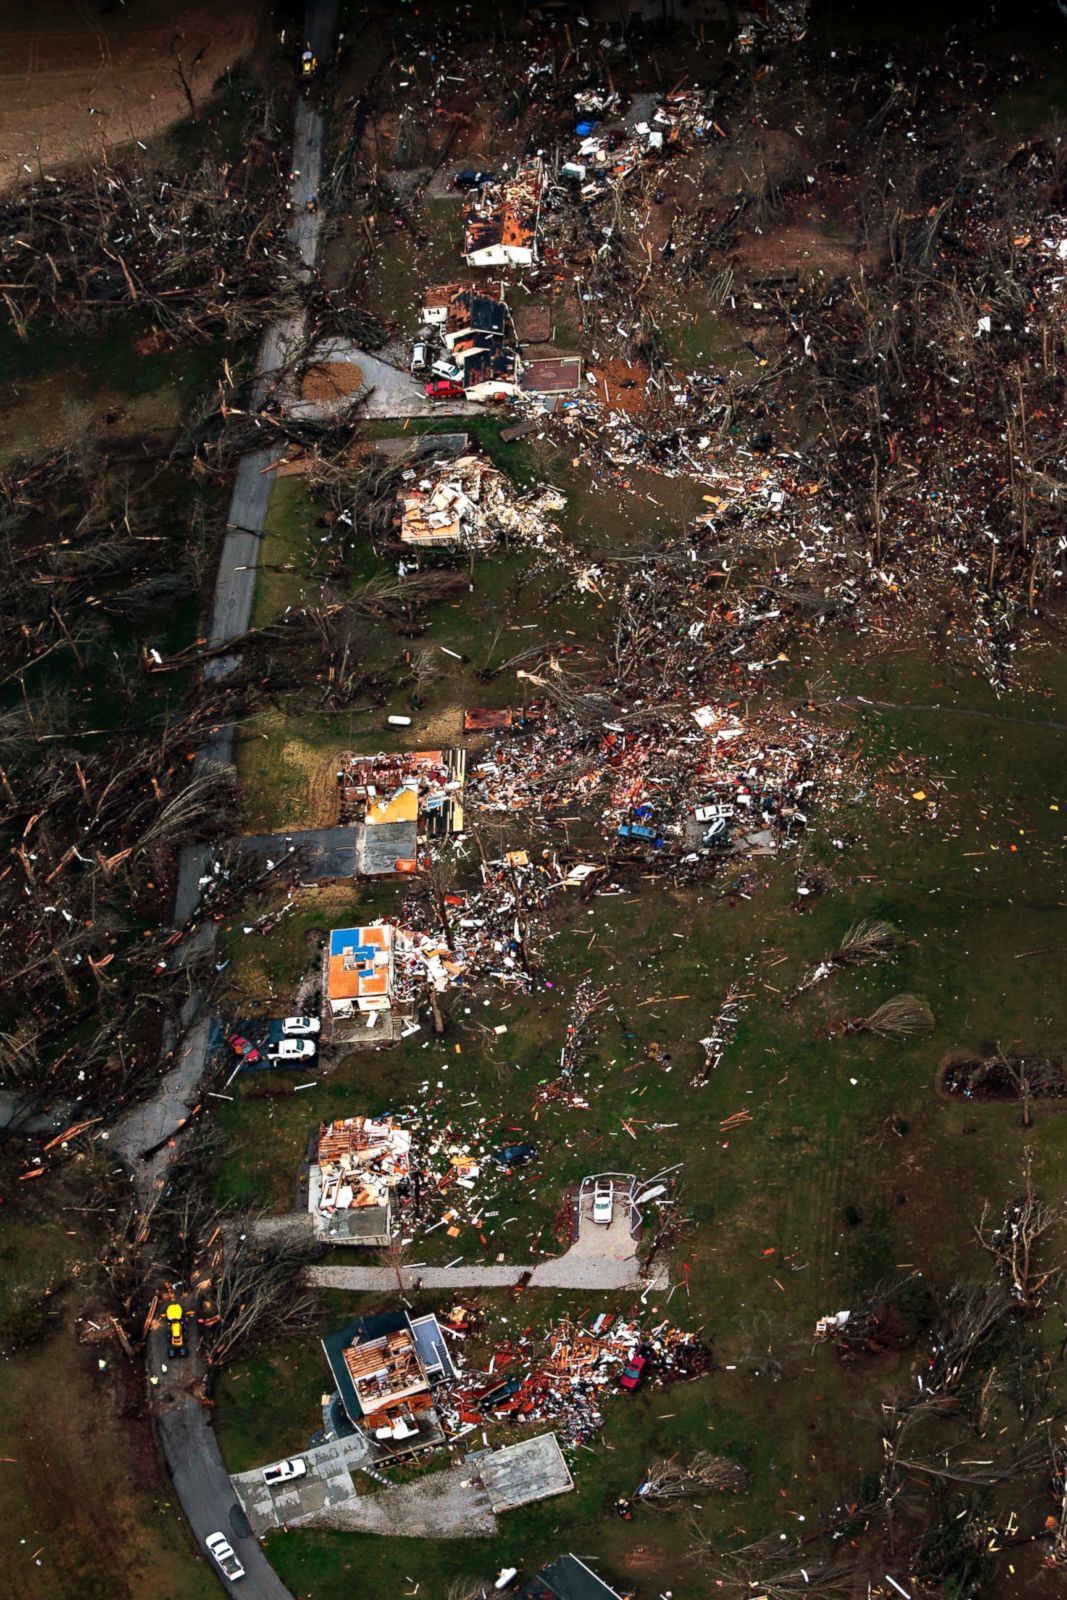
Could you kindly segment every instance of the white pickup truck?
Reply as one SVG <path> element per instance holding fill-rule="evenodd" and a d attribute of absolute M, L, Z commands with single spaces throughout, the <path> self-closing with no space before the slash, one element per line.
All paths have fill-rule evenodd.
<path fill-rule="evenodd" d="M 225 1576 L 231 1581 L 237 1581 L 245 1576 L 245 1571 L 233 1549 L 221 1532 L 215 1532 L 206 1538 L 205 1543 L 207 1549 Z"/>

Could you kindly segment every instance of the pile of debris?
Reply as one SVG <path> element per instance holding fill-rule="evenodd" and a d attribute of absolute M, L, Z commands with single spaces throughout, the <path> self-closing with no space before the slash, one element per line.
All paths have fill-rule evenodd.
<path fill-rule="evenodd" d="M 412 752 L 342 753 L 336 775 L 338 790 L 338 822 L 363 824 L 368 836 L 363 839 L 364 870 L 374 874 L 395 869 L 390 858 L 414 859 L 417 837 L 438 838 L 463 831 L 463 792 L 467 754 L 460 748 Z M 381 851 L 373 848 L 377 838 L 384 840 Z"/>
<path fill-rule="evenodd" d="M 714 1369 L 713 1352 L 697 1335 L 680 1331 L 665 1320 L 649 1328 L 603 1312 L 587 1327 L 566 1317 L 540 1335 L 527 1328 L 511 1340 L 502 1341 L 481 1373 L 465 1370 L 460 1381 L 443 1392 L 438 1406 L 446 1431 L 457 1437 L 494 1419 L 519 1423 L 550 1421 L 564 1442 L 575 1446 L 592 1438 L 603 1425 L 602 1405 L 605 1391 L 619 1387 L 634 1388 L 647 1381 L 661 1386 L 702 1376 Z"/>
<path fill-rule="evenodd" d="M 675 705 L 660 707 L 655 727 L 606 720 L 595 730 L 564 716 L 552 720 L 532 735 L 494 745 L 470 771 L 467 804 L 473 810 L 543 814 L 586 807 L 606 837 L 630 847 L 700 865 L 713 852 L 776 852 L 793 845 L 805 829 L 815 788 L 841 783 L 847 771 L 841 736 L 804 720 L 798 713 L 764 713 L 758 722 L 742 718 L 731 709 L 697 705 L 685 714 Z"/>
<path fill-rule="evenodd" d="M 558 179 L 573 190 L 580 203 L 590 205 L 604 198 L 613 186 L 622 185 L 631 175 L 655 175 L 667 155 L 675 153 L 686 139 L 704 139 L 713 135 L 722 136 L 707 107 L 704 91 L 680 88 L 669 92 L 649 110 L 648 117 L 629 118 L 625 127 L 615 122 L 611 113 L 617 112 L 620 100 L 618 92 L 577 91 L 574 98 L 579 119 L 575 132 L 580 141 L 573 156 L 561 165 Z"/>
<path fill-rule="evenodd" d="M 421 549 L 483 550 L 499 540 L 540 545 L 548 534 L 558 535 L 558 530 L 548 519 L 565 508 L 565 497 L 548 484 L 536 492 L 517 496 L 508 476 L 482 457 L 468 454 L 452 460 L 436 459 L 421 468 L 404 470 L 393 520 L 401 543 Z"/>
<path fill-rule="evenodd" d="M 513 175 L 484 184 L 464 208 L 464 240 L 463 251 L 467 264 L 472 267 L 529 266 L 536 260 L 537 227 L 543 181 L 542 165 L 538 157 L 521 164 Z"/>
<path fill-rule="evenodd" d="M 309 1167 L 308 1208 L 318 1229 L 336 1243 L 388 1243 L 392 1233 L 392 1197 L 405 1198 L 410 1191 L 411 1133 L 389 1117 L 353 1116 L 321 1124 L 313 1140 L 314 1147 Z"/>

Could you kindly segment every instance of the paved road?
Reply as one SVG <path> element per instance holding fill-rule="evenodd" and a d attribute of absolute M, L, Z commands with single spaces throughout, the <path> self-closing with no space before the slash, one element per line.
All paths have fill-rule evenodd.
<path fill-rule="evenodd" d="M 78 1119 L 78 1107 L 69 1102 L 61 1101 L 39 1110 L 34 1110 L 24 1097 L 13 1090 L 0 1090 L 0 1128 L 24 1136 L 59 1133 Z"/>
<path fill-rule="evenodd" d="M 191 1352 L 186 1360 L 169 1360 L 165 1328 L 158 1328 L 149 1335 L 147 1368 L 156 1402 L 156 1419 L 170 1474 L 200 1550 L 210 1533 L 223 1532 L 246 1570 L 239 1590 L 243 1600 L 294 1600 L 291 1594 L 274 1571 L 259 1544 L 236 1497 L 205 1410 L 196 1391 L 203 1376 L 196 1349 L 195 1324 L 187 1318 L 186 1335 Z M 215 1569 L 213 1560 L 204 1550 L 204 1559 Z"/>
<path fill-rule="evenodd" d="M 259 557 L 273 482 L 269 467 L 275 453 L 264 448 L 244 456 L 238 464 L 217 576 L 208 642 L 216 648 L 243 634 L 249 626 Z M 206 1059 L 209 1020 L 195 995 L 182 1011 L 182 1028 L 188 1032 L 175 1062 L 164 1061 L 159 1090 L 148 1103 L 134 1108 L 113 1133 L 117 1150 L 132 1164 L 141 1193 L 151 1188 L 166 1157 L 165 1152 L 146 1167 L 139 1156 L 178 1126 L 195 1102 Z M 293 181 L 294 217 L 289 232 L 299 251 L 306 277 L 315 261 L 323 216 L 303 210 L 306 198 L 317 193 L 321 177 L 323 122 L 321 114 L 301 95 L 296 106 L 292 168 L 300 176 Z M 256 411 L 282 382 L 285 369 L 304 342 L 304 314 L 297 312 L 266 329 L 259 352 L 257 375 L 252 387 L 251 408 Z M 173 920 L 181 926 L 193 916 L 210 847 L 190 844 L 181 853 Z M 321 60 L 325 60 L 332 41 L 336 18 L 336 0 L 307 0 L 305 34 Z M 233 726 L 221 725 L 197 754 L 197 765 L 233 762 Z M 216 925 L 210 921 L 195 931 L 177 957 L 215 946 Z M 222 656 L 205 663 L 205 677 L 223 677 L 232 667 L 234 658 Z"/>
<path fill-rule="evenodd" d="M 242 457 L 236 474 L 216 585 L 212 620 L 207 643 L 213 648 L 241 635 L 248 627 L 254 594 L 255 576 L 274 476 L 267 469 L 280 451 L 263 449 Z M 307 201 L 318 194 L 321 181 L 324 133 L 323 116 L 304 95 L 296 105 L 291 170 L 295 175 L 291 184 L 293 215 L 287 234 L 298 250 L 305 281 L 311 274 L 317 255 L 323 221 L 321 211 L 307 212 Z M 284 390 L 286 371 L 304 346 L 306 317 L 301 310 L 271 325 L 263 334 L 251 396 L 251 410 L 260 410 L 275 389 Z M 336 13 L 335 0 L 307 4 L 306 26 L 313 49 L 324 61 L 332 39 Z M 232 667 L 232 658 L 218 657 L 206 664 L 205 677 L 223 677 Z M 229 760 L 233 732 L 212 743 L 213 756 L 224 749 Z"/>
<path fill-rule="evenodd" d="M 276 450 L 262 449 L 242 458 L 237 468 L 216 583 L 211 624 L 208 633 L 208 646 L 214 649 L 245 633 L 250 619 L 258 563 L 274 476 L 267 470 L 278 454 Z M 205 665 L 204 674 L 208 679 L 226 676 L 234 667 L 233 656 L 211 658 Z"/>
<path fill-rule="evenodd" d="M 110 1132 L 110 1146 L 129 1168 L 142 1201 L 147 1199 L 170 1159 L 171 1151 L 165 1147 L 148 1158 L 144 1154 L 169 1138 L 185 1121 L 198 1099 L 207 1056 L 210 1028 L 210 1017 L 200 995 L 193 995 L 185 1002 L 180 1016 L 184 1035 L 173 1060 L 163 1057 L 159 1087 L 151 1098 L 132 1107 Z"/>
<path fill-rule="evenodd" d="M 157 1420 L 165 1457 L 176 1490 L 199 1545 L 215 1530 L 225 1533 L 246 1571 L 239 1590 L 243 1600 L 294 1600 L 251 1533 L 226 1472 L 213 1430 L 198 1395 L 188 1390 L 202 1375 L 195 1348 L 195 1331 L 190 1324 L 191 1355 L 184 1362 L 167 1362 L 166 1331 L 159 1328 L 149 1339 L 147 1369 L 159 1407 Z M 158 1091 L 148 1102 L 133 1109 L 112 1132 L 113 1148 L 127 1160 L 143 1199 L 161 1177 L 170 1156 L 166 1147 L 148 1162 L 141 1155 L 180 1125 L 197 1096 L 207 1054 L 209 1019 L 198 996 L 193 995 L 182 1012 L 184 1039 L 173 1063 L 164 1057 Z M 216 647 L 246 631 L 251 614 L 256 570 L 270 497 L 269 451 L 259 450 L 243 458 L 238 466 L 217 578 L 209 642 Z M 321 215 L 304 211 L 304 199 L 317 192 L 321 175 L 323 124 L 321 114 L 302 96 L 296 107 L 292 163 L 301 173 L 294 185 L 294 218 L 289 232 L 298 249 L 305 280 L 313 269 L 322 223 Z M 299 312 L 266 330 L 250 404 L 260 409 L 304 339 L 304 315 Z M 194 913 L 205 856 L 204 850 L 192 846 L 181 854 L 174 916 L 181 925 Z M 305 35 L 322 62 L 333 40 L 337 0 L 307 0 Z M 221 726 L 198 754 L 198 763 L 232 760 L 233 729 Z M 177 958 L 216 946 L 216 925 L 210 921 L 192 932 Z M 225 657 L 210 662 L 207 677 L 225 675 Z M 232 1586 L 216 1572 L 227 1592 Z"/>

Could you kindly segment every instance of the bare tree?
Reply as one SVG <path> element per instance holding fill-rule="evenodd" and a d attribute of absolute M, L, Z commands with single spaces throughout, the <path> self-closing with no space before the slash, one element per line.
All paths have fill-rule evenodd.
<path fill-rule="evenodd" d="M 1014 1301 L 1019 1310 L 1033 1315 L 1043 1309 L 1045 1295 L 1059 1282 L 1062 1269 L 1057 1265 L 1042 1268 L 1038 1261 L 1039 1248 L 1047 1235 L 1061 1225 L 1067 1211 L 1063 1203 L 1050 1205 L 1040 1200 L 1034 1188 L 1031 1169 L 1032 1151 L 1026 1146 L 1023 1157 L 1023 1181 L 1021 1191 L 1009 1205 L 1002 1221 L 994 1227 L 989 1224 L 989 1205 L 984 1206 L 981 1222 L 975 1227 L 978 1240 L 993 1258 L 997 1273 L 1009 1281 Z"/>
<path fill-rule="evenodd" d="M 727 1457 L 716 1456 L 706 1451 L 698 1451 L 687 1464 L 683 1464 L 674 1456 L 657 1461 L 649 1467 L 640 1490 L 640 1503 L 660 1508 L 682 1501 L 695 1499 L 709 1492 L 724 1493 L 741 1493 L 748 1487 L 749 1475 L 744 1467 Z"/>
<path fill-rule="evenodd" d="M 254 1338 L 287 1333 L 308 1326 L 316 1310 L 315 1298 L 304 1288 L 304 1273 L 314 1251 L 306 1240 L 284 1235 L 272 1237 L 269 1244 L 257 1241 L 254 1231 L 256 1218 L 247 1216 L 227 1229 L 223 1245 L 221 1265 L 214 1278 L 215 1297 L 219 1320 L 205 1358 L 209 1368 L 216 1369 L 233 1360 Z"/>
<path fill-rule="evenodd" d="M 1006 1078 L 1014 1086 L 1018 1096 L 1020 1105 L 1022 1126 L 1029 1129 L 1033 1123 L 1033 1100 L 1037 1065 L 1033 1057 L 1016 1055 L 1008 1057 L 998 1043 L 997 1052 L 997 1059 Z"/>
<path fill-rule="evenodd" d="M 189 107 L 192 120 L 195 124 L 199 119 L 198 106 L 193 92 L 192 79 L 197 67 L 206 53 L 207 46 L 201 47 L 186 68 L 180 46 L 180 38 L 176 35 L 171 44 L 171 50 L 175 64 L 174 71 Z"/>

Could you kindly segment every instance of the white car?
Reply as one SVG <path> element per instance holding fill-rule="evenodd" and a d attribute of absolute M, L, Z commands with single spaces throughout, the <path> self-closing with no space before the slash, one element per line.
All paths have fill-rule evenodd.
<path fill-rule="evenodd" d="M 245 1570 L 222 1532 L 216 1532 L 206 1538 L 205 1545 L 223 1573 L 231 1581 L 237 1581 L 245 1576 Z"/>
<path fill-rule="evenodd" d="M 601 1179 L 596 1182 L 593 1199 L 592 1216 L 594 1223 L 609 1226 L 613 1217 L 614 1195 L 613 1185 L 611 1181 L 606 1179 Z"/>
<path fill-rule="evenodd" d="M 729 820 L 735 816 L 735 808 L 731 805 L 723 803 L 706 802 L 694 807 L 694 817 L 697 822 L 704 823 L 717 821 L 722 819 Z"/>
<path fill-rule="evenodd" d="M 420 339 L 414 345 L 411 361 L 411 372 L 417 376 L 425 372 L 431 362 L 431 350 L 428 341 Z"/>
<path fill-rule="evenodd" d="M 315 1056 L 317 1047 L 313 1040 L 305 1039 L 284 1038 L 276 1043 L 269 1045 L 267 1051 L 267 1059 L 273 1061 L 292 1061 L 309 1059 Z"/>
<path fill-rule="evenodd" d="M 281 1024 L 282 1035 L 295 1036 L 317 1035 L 321 1028 L 321 1022 L 318 1017 L 304 1016 L 291 1016 L 284 1019 Z"/>
<path fill-rule="evenodd" d="M 286 1482 L 305 1476 L 307 1470 L 306 1463 L 303 1458 L 290 1458 L 263 1469 L 263 1480 L 265 1484 L 270 1485 Z"/>
<path fill-rule="evenodd" d="M 431 370 L 431 376 L 457 383 L 462 383 L 464 369 L 444 357 L 433 362 Z"/>

